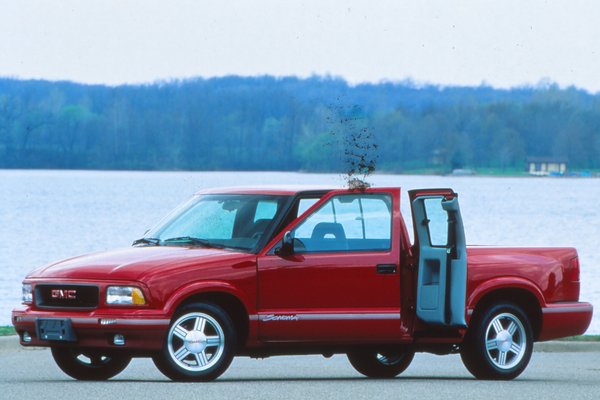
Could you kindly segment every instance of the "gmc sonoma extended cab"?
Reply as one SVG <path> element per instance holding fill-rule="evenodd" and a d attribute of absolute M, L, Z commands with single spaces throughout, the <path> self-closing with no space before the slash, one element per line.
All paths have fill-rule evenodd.
<path fill-rule="evenodd" d="M 580 334 L 588 328 L 593 312 L 591 304 L 580 302 L 579 262 L 575 248 L 511 248 L 467 247 L 456 193 L 449 189 L 427 189 L 409 191 L 415 238 L 412 244 L 400 211 L 400 188 L 374 188 L 361 190 L 277 187 L 215 189 L 198 192 L 129 248 L 74 257 L 35 270 L 23 281 L 23 305 L 12 311 L 12 320 L 23 346 L 49 346 L 56 363 L 67 374 L 77 379 L 108 379 L 122 371 L 133 357 L 151 357 L 160 371 L 173 380 L 207 381 L 217 378 L 228 368 L 234 356 L 263 357 L 294 354 L 346 354 L 355 370 L 371 378 L 394 377 L 407 368 L 416 352 L 459 353 L 467 369 L 479 379 L 513 379 L 525 369 L 532 355 L 533 342 Z"/>

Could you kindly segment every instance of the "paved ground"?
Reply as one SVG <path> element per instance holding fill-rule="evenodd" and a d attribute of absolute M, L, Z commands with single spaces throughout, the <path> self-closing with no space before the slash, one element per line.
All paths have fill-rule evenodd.
<path fill-rule="evenodd" d="M 517 379 L 509 382 L 488 382 L 474 380 L 462 365 L 459 356 L 437 356 L 418 353 L 413 363 L 404 374 L 394 380 L 372 380 L 364 378 L 353 370 L 343 355 L 328 359 L 318 356 L 276 357 L 263 360 L 240 358 L 235 360 L 228 371 L 217 381 L 209 383 L 172 383 L 162 376 L 148 359 L 135 359 L 124 372 L 109 382 L 78 382 L 67 377 L 55 365 L 48 350 L 23 350 L 6 347 L 0 350 L 0 398 L 7 399 L 32 398 L 37 399 L 81 399 L 92 398 L 121 399 L 194 399 L 198 398 L 219 399 L 345 399 L 481 399 L 487 397 L 499 397 L 511 399 L 598 399 L 600 395 L 600 352 L 565 352 L 553 353 L 535 352 L 527 371 Z"/>

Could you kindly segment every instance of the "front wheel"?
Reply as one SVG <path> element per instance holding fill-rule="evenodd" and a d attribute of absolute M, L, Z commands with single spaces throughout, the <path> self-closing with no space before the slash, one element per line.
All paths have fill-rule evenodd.
<path fill-rule="evenodd" d="M 236 337 L 233 323 L 225 311 L 216 305 L 207 303 L 198 303 L 183 307 L 177 314 L 171 324 L 161 352 L 154 356 L 153 360 L 158 369 L 165 375 L 173 380 L 194 381 L 207 381 L 214 380 L 226 370 L 232 361 L 235 349 Z"/>
<path fill-rule="evenodd" d="M 360 351 L 348 353 L 348 358 L 351 364 L 357 371 L 366 376 L 372 378 L 392 378 L 398 375 L 408 367 L 412 361 L 414 356 L 414 352 L 410 350 L 386 352 L 379 353 L 374 351 Z"/>
<path fill-rule="evenodd" d="M 54 347 L 50 350 L 56 363 L 63 372 L 72 377 L 79 380 L 106 380 L 115 376 L 124 370 L 132 359 L 129 355 L 116 353 L 106 353 L 94 350 L 85 351 L 74 348 L 62 347 Z"/>
<path fill-rule="evenodd" d="M 506 380 L 514 379 L 522 373 L 530 361 L 533 347 L 532 330 L 531 325 L 526 315 L 521 308 L 511 303 L 500 303 L 492 306 L 483 312 L 470 329 L 461 348 L 461 357 L 466 368 L 478 379 Z"/>

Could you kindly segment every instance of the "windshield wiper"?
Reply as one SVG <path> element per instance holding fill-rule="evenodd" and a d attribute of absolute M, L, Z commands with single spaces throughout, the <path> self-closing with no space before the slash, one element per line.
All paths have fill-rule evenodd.
<path fill-rule="evenodd" d="M 224 248 L 225 246 L 218 244 L 213 243 L 206 239 L 199 238 L 188 236 L 181 236 L 183 237 L 178 237 L 166 239 L 162 241 L 163 243 L 180 242 L 186 243 L 190 243 L 194 245 L 200 245 L 205 247 L 218 248 Z"/>
<path fill-rule="evenodd" d="M 144 238 L 146 237 L 135 240 L 132 244 L 132 246 L 134 246 L 138 244 L 148 244 L 156 246 L 160 245 L 160 239 L 154 238 Z"/>

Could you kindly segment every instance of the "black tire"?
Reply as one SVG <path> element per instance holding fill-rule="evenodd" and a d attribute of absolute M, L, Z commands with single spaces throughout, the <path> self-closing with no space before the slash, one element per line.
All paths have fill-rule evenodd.
<path fill-rule="evenodd" d="M 414 357 L 414 351 L 410 350 L 377 353 L 376 351 L 359 351 L 348 353 L 348 358 L 352 366 L 360 373 L 370 378 L 391 378 L 395 377 L 404 371 L 410 364 Z"/>
<path fill-rule="evenodd" d="M 466 335 L 460 352 L 463 363 L 472 375 L 479 379 L 498 380 L 510 380 L 515 378 L 523 372 L 529 363 L 533 348 L 533 338 L 531 325 L 524 311 L 518 306 L 512 303 L 506 302 L 494 304 L 480 315 L 475 318 Z"/>
<path fill-rule="evenodd" d="M 125 369 L 131 360 L 131 356 L 127 354 L 115 353 L 110 353 L 94 350 L 83 350 L 75 348 L 63 347 L 54 347 L 50 350 L 56 363 L 62 371 L 73 378 L 80 380 L 106 380 L 115 376 Z"/>
<path fill-rule="evenodd" d="M 237 338 L 232 320 L 222 308 L 212 303 L 194 303 L 182 307 L 173 318 L 166 335 L 162 350 L 153 356 L 153 360 L 158 369 L 167 377 L 176 381 L 210 381 L 215 379 L 225 372 L 232 360 L 236 350 Z"/>

